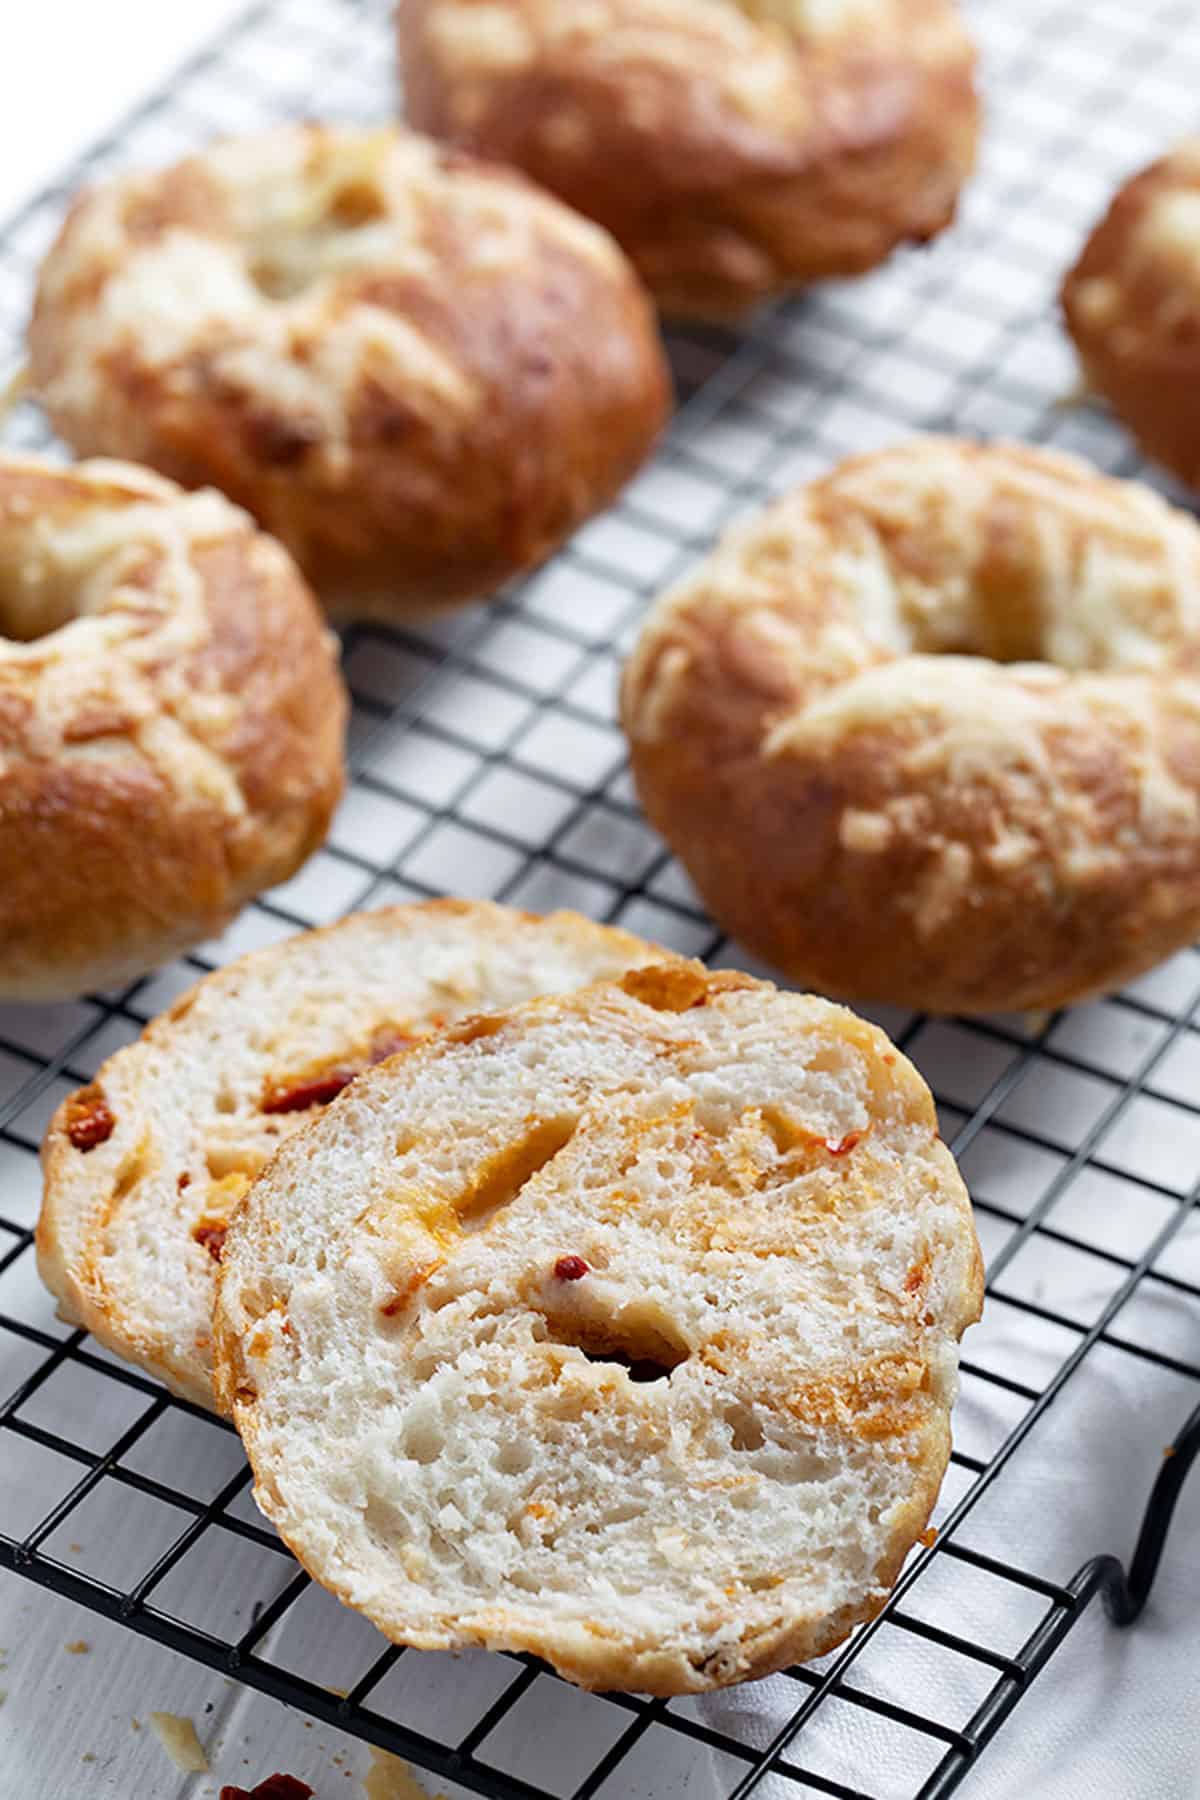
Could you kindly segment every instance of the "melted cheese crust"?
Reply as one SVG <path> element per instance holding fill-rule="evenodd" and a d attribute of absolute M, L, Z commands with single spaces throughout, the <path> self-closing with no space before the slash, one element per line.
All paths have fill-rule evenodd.
<path fill-rule="evenodd" d="M 1040 913 L 1071 937 L 1067 923 L 1086 895 L 1111 942 L 1110 957 L 1140 956 L 1142 966 L 1188 938 L 1200 878 L 1200 530 L 1189 516 L 1135 483 L 1118 483 L 1053 453 L 933 439 L 855 459 L 735 531 L 685 584 L 657 604 L 624 676 L 624 717 L 646 808 L 688 865 L 724 925 L 798 978 L 848 994 L 856 932 L 887 971 L 880 921 L 857 917 L 877 871 L 879 913 L 897 925 L 892 970 L 873 979 L 874 997 L 921 1003 L 921 985 L 906 986 L 905 960 L 940 959 L 952 999 L 931 1003 L 971 1009 L 973 979 L 987 969 L 993 932 L 1018 932 L 1019 921 L 1036 949 Z M 824 963 L 814 917 L 829 900 L 831 942 Z M 767 868 L 757 901 L 741 870 L 752 861 Z M 704 773 L 704 739 L 724 747 Z M 773 834 L 754 850 L 740 838 L 753 830 Z M 1053 970 L 1036 977 L 1054 997 Z M 721 818 L 721 841 L 704 818 Z"/>

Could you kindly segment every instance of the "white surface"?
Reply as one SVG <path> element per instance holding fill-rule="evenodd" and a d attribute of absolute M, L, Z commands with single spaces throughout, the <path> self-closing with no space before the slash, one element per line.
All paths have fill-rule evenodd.
<path fill-rule="evenodd" d="M 1141 105 L 1128 105 L 1112 75 L 1146 60 L 1135 40 L 1137 8 L 1093 0 L 1087 30 L 1058 45 L 1047 0 L 977 1 L 973 11 L 994 70 L 1021 53 L 1031 18 L 1047 17 L 1045 67 L 1017 79 L 968 202 L 965 231 L 988 225 L 1004 186 L 1035 174 L 1037 198 L 1005 210 L 986 270 L 944 264 L 936 304 L 921 303 L 921 263 L 904 261 L 786 322 L 780 335 L 810 374 L 772 372 L 758 414 L 723 412 L 695 437 L 689 472 L 659 464 L 635 484 L 641 525 L 616 514 L 580 534 L 590 569 L 556 563 L 525 599 L 523 619 L 482 639 L 477 657 L 547 689 L 571 670 L 571 654 L 535 626 L 566 607 L 601 640 L 625 610 L 624 582 L 659 580 L 675 555 L 654 519 L 713 530 L 732 508 L 723 484 L 758 469 L 775 487 L 949 406 L 963 429 L 1022 433 L 1071 379 L 1071 364 L 1049 310 L 1030 313 L 1118 176 L 1192 121 L 1195 84 L 1184 72 L 1200 45 L 1165 44 Z M 191 1800 L 283 1768 L 314 1783 L 320 1800 L 357 1792 L 363 1749 L 14 1577 L 0 1576 L 1 1800 Z M 1200 1482 L 1183 1501 L 1148 1617 L 1131 1632 L 1115 1632 L 1094 1607 L 962 1790 L 977 1800 L 1185 1800 L 1195 1786 L 1200 1724 Z M 1129 1551 L 1159 1453 L 1197 1394 L 1196 1383 L 1097 1348 L 963 1529 L 962 1541 L 1061 1581 L 1097 1550 Z M 30 0 L 0 57 L 0 212 L 47 179 L 193 43 L 237 9 L 236 0 Z M 478 761 L 479 783 L 457 805 L 462 820 L 500 823 L 516 842 L 536 842 L 563 814 L 551 775 L 571 769 L 590 785 L 615 764 L 609 662 L 593 659 L 571 681 L 572 700 L 594 725 L 452 675 L 427 680 L 425 716 L 486 752 L 514 733 L 516 769 L 493 768 L 443 737 L 377 736 L 367 758 L 376 780 L 446 801 Z M 1040 1131 L 1051 1147 L 1035 1151 L 990 1128 L 964 1163 L 976 1196 L 1022 1213 L 1043 1190 L 1159 1029 L 1139 1016 L 1095 1006 L 1071 1014 L 1058 1040 L 1099 1070 L 1085 1079 L 1043 1063 L 1020 1085 L 1003 1115 Z M 609 1704 L 543 1681 L 487 1745 L 494 1762 L 566 1791 L 629 1718 Z M 911 1794 L 920 1746 L 900 1728 L 842 1703 L 824 1707 L 795 1754 L 826 1776 L 887 1794 Z M 991 1677 L 886 1626 L 852 1671 L 854 1685 L 962 1725 Z M 294 0 L 253 81 L 208 84 L 202 118 L 251 125 L 264 75 L 311 90 L 315 55 L 334 111 L 354 104 L 355 44 L 343 42 L 340 74 L 319 57 L 320 0 Z M 572 825 L 566 848 L 597 874 L 589 883 L 539 865 L 513 898 L 603 909 L 632 860 L 652 865 L 655 847 L 641 826 L 599 809 Z M 290 1573 L 283 1560 L 212 1533 L 163 1604 L 234 1627 Z M 1042 1607 L 937 1557 L 906 1609 L 989 1644 L 1015 1649 Z M 1118 1178 L 1086 1177 L 1056 1207 L 1053 1223 L 1118 1253 L 1140 1256 L 1175 1204 Z M 434 1727 L 465 1729 L 513 1670 L 492 1658 L 404 1658 L 391 1698 Z M 55 1551 L 117 1585 L 147 1567 L 166 1528 L 151 1508 L 118 1493 L 112 1505 L 73 1516 Z M 379 1645 L 367 1626 L 314 1593 L 274 1636 L 274 1652 L 333 1685 L 353 1681 Z M 664 1733 L 650 1734 L 599 1800 L 717 1800 L 734 1772 Z M 1090 1322 L 1105 1302 L 1120 1271 L 1040 1239 L 1015 1259 L 1002 1287 Z M 1193 1119 L 1145 1100 L 1104 1141 L 1116 1165 L 1145 1167 L 1182 1192 L 1200 1173 Z M 1077 1340 L 995 1302 L 965 1348 L 973 1361 L 1042 1386 Z M 523 867 L 521 855 L 445 822 L 408 866 L 436 886 L 494 892 Z M 945 1023 L 924 1029 L 913 1054 L 950 1102 L 969 1108 L 1010 1060 Z M 154 1430 L 136 1456 L 160 1476 L 208 1493 L 237 1466 L 236 1446 L 204 1428 Z M 71 1365 L 45 1386 L 30 1412 L 44 1426 L 108 1445 L 119 1395 Z M 380 785 L 352 795 L 333 830 L 334 845 L 390 858 L 421 824 L 416 808 Z M 1200 1336 L 1195 1305 L 1148 1283 L 1117 1324 L 1122 1335 L 1195 1362 Z M 214 1756 L 212 1778 L 178 1779 L 154 1740 L 131 1726 L 153 1709 L 191 1713 Z M 959 1449 L 986 1458 L 1006 1436 L 1022 1406 L 971 1376 L 955 1422 Z M 783 1677 L 707 1704 L 711 1716 L 744 1741 L 763 1741 L 797 1699 Z M 703 931 L 655 902 L 688 900 L 687 882 L 667 863 L 621 921 L 694 949 Z M 322 855 L 289 887 L 288 905 L 317 921 L 358 898 L 354 866 Z M 0 1155 L 5 1210 L 32 1222 L 37 1202 L 32 1145 L 59 1083 L 16 1118 L 29 1151 Z M 350 657 L 358 688 L 388 701 L 427 677 L 427 666 L 367 640 Z M 39 1055 L 72 1037 L 87 1018 L 82 1007 L 8 1014 L 3 1035 Z M 1128 454 L 1118 431 L 1096 415 L 1062 413 L 1044 436 L 1114 466 Z M 58 1330 L 25 1256 L 0 1286 L 4 1307 L 45 1330 Z M 1173 1010 L 1197 984 L 1197 961 L 1185 955 L 1138 985 L 1143 997 Z M 1062 141 L 1062 92 L 1066 83 L 1097 93 L 1095 141 Z M 1160 1072 L 1160 1089 L 1196 1099 L 1200 1040 L 1187 1035 Z M 248 911 L 213 954 L 220 959 L 285 930 L 276 918 Z M 0 273 L 1 365 L 26 300 Z M 39 1516 L 41 1465 L 31 1457 L 8 1501 Z M 817 409 L 820 374 L 841 368 L 864 384 Z M 1196 1280 L 1200 1256 L 1195 1232 L 1172 1247 L 1165 1266 Z M 165 124 L 140 134 L 130 154 L 163 157 L 178 147 Z M 37 1361 L 0 1342 L 0 1394 Z M 31 1069 L 0 1053 L 0 1100 L 19 1088 Z M 146 1003 L 165 1004 L 182 983 L 172 969 L 149 988 Z M 113 1040 L 102 1032 L 79 1053 L 89 1068 Z M 801 428 L 784 455 L 773 441 L 781 419 Z M 385 104 L 388 76 L 382 61 L 368 103 Z M 1014 343 L 1001 336 L 1004 317 L 1030 318 Z M 1004 1241 L 998 1222 L 982 1214 L 986 1249 Z M 952 1470 L 939 1517 L 965 1489 Z M 994 367 L 1018 387 L 1006 398 L 990 377 Z M 763 1800 L 795 1800 L 799 1789 L 777 1785 Z"/>
<path fill-rule="evenodd" d="M 198 46 L 219 32 L 223 22 L 245 10 L 246 0 L 104 0 L 103 5 L 84 0 L 11 0 L 4 8 L 4 49 L 0 59 L 0 217 L 9 213 L 24 197 L 40 188 Z"/>

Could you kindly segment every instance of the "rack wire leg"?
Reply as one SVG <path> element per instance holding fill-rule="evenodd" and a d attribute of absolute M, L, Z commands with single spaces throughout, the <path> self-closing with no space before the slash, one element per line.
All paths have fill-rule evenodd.
<path fill-rule="evenodd" d="M 944 1800 L 957 1788 L 1022 1696 L 1099 1593 L 1110 1620 L 1124 1627 L 1136 1621 L 1147 1603 L 1162 1556 L 1173 1514 L 1188 1474 L 1200 1450 L 1200 1408 L 1198 1404 L 1166 1452 L 1147 1503 L 1135 1550 L 1127 1571 L 1118 1556 L 1103 1553 L 1086 1562 L 1067 1585 L 1068 1599 L 1056 1602 L 1018 1652 L 1014 1666 L 989 1693 L 963 1731 L 963 1743 L 950 1751 L 921 1791 L 919 1800 Z"/>
<path fill-rule="evenodd" d="M 1080 1583 L 1092 1572 L 1091 1592 L 1099 1585 L 1106 1612 L 1114 1623 L 1124 1626 L 1134 1622 L 1145 1607 L 1157 1573 L 1173 1514 L 1188 1474 L 1200 1450 L 1200 1405 L 1196 1407 L 1167 1451 L 1152 1488 L 1128 1573 L 1116 1557 L 1099 1556 L 1081 1570 L 1075 1580 Z"/>

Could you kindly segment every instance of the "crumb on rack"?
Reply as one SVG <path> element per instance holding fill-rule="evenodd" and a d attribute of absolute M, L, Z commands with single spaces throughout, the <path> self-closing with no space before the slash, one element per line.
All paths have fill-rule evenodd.
<path fill-rule="evenodd" d="M 149 1722 L 165 1751 L 179 1769 L 188 1773 L 207 1773 L 209 1768 L 208 1760 L 198 1739 L 193 1721 L 188 1717 L 171 1713 L 154 1711 L 149 1714 Z"/>
<path fill-rule="evenodd" d="M 80 1655 L 89 1653 L 91 1647 L 89 1641 L 78 1639 L 67 1643 L 64 1648 L 69 1655 Z"/>

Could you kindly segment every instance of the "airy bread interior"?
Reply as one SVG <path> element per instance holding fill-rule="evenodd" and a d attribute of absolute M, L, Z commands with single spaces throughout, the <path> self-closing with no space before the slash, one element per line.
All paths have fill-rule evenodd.
<path fill-rule="evenodd" d="M 979 1312 L 980 1261 L 968 1203 L 921 1078 L 880 1032 L 833 1004 L 679 964 L 459 1026 L 369 1073 L 278 1154 L 229 1229 L 214 1322 L 219 1394 L 233 1410 L 255 1468 L 258 1499 L 310 1571 L 398 1640 L 434 1649 L 471 1644 L 532 1650 L 584 1685 L 682 1693 L 745 1678 L 827 1649 L 879 1606 L 929 1513 L 947 1460 L 959 1334 Z"/>

